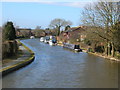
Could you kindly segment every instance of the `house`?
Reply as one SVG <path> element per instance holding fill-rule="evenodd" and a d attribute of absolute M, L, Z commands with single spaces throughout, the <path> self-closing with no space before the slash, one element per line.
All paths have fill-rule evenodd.
<path fill-rule="evenodd" d="M 17 28 L 16 30 L 16 34 L 19 38 L 19 36 L 25 36 L 23 37 L 30 36 L 32 33 L 31 29 L 27 28 Z"/>
<path fill-rule="evenodd" d="M 64 42 L 73 43 L 77 42 L 81 42 L 84 41 L 85 37 L 86 39 L 86 32 L 85 34 L 86 29 L 85 31 L 84 26 L 77 26 L 79 27 L 74 27 L 70 28 L 62 33 L 62 34 L 64 38 Z"/>

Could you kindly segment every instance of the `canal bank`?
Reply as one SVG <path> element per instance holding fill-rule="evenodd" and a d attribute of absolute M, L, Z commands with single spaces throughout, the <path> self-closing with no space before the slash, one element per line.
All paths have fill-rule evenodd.
<path fill-rule="evenodd" d="M 91 54 L 104 58 L 108 60 L 117 61 L 119 62 L 120 60 L 120 59 L 119 59 L 109 56 L 98 53 L 86 52 L 90 54 Z"/>
<path fill-rule="evenodd" d="M 104 58 L 108 60 L 117 61 L 118 61 L 119 63 L 120 59 L 115 58 L 115 57 L 104 55 L 105 54 L 94 52 L 96 53 L 90 52 L 86 52 L 88 51 L 84 49 L 83 51 L 82 49 L 83 52 L 97 56 Z M 58 42 L 58 46 L 64 47 L 63 46 L 62 42 L 61 41 L 59 44 Z"/>
<path fill-rule="evenodd" d="M 18 58 L 11 59 L 10 58 L 8 62 L 8 60 L 4 60 L 4 64 L 3 62 L 1 69 L 0 67 L 0 71 L 2 74 L 2 76 L 4 76 L 11 72 L 12 72 L 21 68 L 31 63 L 31 61 L 32 63 L 35 57 L 34 52 L 31 50 L 18 40 L 17 41 L 20 45 L 19 46 L 19 50 L 23 52 L 22 53 Z"/>

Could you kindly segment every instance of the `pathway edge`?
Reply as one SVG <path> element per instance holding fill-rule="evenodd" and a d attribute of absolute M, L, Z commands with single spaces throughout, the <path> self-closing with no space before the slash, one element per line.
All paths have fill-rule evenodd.
<path fill-rule="evenodd" d="M 31 55 L 29 55 L 31 56 L 26 59 L 17 63 L 7 67 L 0 69 L 0 73 L 2 73 L 2 76 L 8 75 L 7 74 L 17 70 L 28 65 L 29 64 L 34 61 L 35 57 L 35 55 L 33 51 L 22 43 L 22 42 L 19 41 L 21 40 L 17 40 L 17 42 L 19 42 L 25 49 L 29 51 Z"/>

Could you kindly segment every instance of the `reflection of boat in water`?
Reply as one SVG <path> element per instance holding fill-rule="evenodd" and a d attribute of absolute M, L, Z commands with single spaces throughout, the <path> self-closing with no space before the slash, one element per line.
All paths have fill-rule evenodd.
<path fill-rule="evenodd" d="M 68 43 L 64 43 L 63 46 L 63 48 L 65 48 L 76 51 L 77 52 L 82 52 L 82 48 L 81 50 L 79 45 L 70 44 Z"/>
<path fill-rule="evenodd" d="M 30 36 L 30 39 L 34 39 L 35 37 L 34 36 Z"/>

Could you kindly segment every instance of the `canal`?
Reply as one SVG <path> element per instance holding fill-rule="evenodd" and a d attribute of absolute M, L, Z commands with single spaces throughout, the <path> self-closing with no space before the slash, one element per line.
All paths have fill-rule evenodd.
<path fill-rule="evenodd" d="M 23 43 L 35 52 L 35 61 L 33 62 L 29 65 L 14 72 L 9 74 L 2 78 L 2 84 L 3 88 L 117 88 L 118 86 L 118 63 L 114 61 L 106 60 L 103 58 L 99 57 L 89 54 L 83 52 L 77 53 L 72 52 L 67 50 L 65 50 L 60 46 L 50 46 L 47 44 L 46 44 L 39 42 L 39 39 L 29 39 L 27 40 L 22 40 Z"/>

